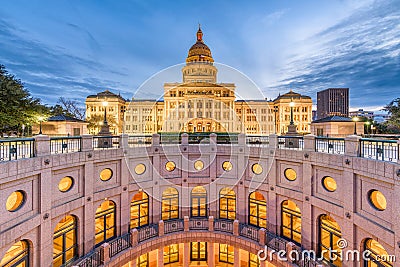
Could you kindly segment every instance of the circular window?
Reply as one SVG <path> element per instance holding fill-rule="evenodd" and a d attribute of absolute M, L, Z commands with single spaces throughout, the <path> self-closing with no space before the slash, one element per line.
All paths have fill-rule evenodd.
<path fill-rule="evenodd" d="M 231 171 L 233 167 L 232 163 L 228 161 L 224 161 L 222 165 L 222 168 L 226 171 Z"/>
<path fill-rule="evenodd" d="M 111 169 L 107 168 L 105 169 L 103 169 L 100 173 L 100 179 L 103 181 L 107 181 L 111 179 L 113 175 L 113 173 Z"/>
<path fill-rule="evenodd" d="M 289 180 L 289 181 L 293 181 L 297 179 L 297 174 L 295 170 L 291 168 L 287 168 L 286 170 L 285 168 L 284 174 L 285 178 Z"/>
<path fill-rule="evenodd" d="M 67 176 L 63 178 L 62 178 L 59 183 L 58 185 L 59 191 L 64 192 L 65 192 L 69 191 L 72 187 L 74 183 L 73 177 Z"/>
<path fill-rule="evenodd" d="M 371 190 L 369 193 L 369 200 L 372 206 L 381 211 L 385 210 L 387 206 L 387 202 L 385 197 L 380 191 L 376 190 Z"/>
<path fill-rule="evenodd" d="M 325 176 L 322 180 L 322 184 L 323 186 L 327 191 L 332 192 L 336 191 L 337 187 L 337 183 L 336 182 L 334 178 L 333 180 L 333 178 L 329 176 Z"/>
<path fill-rule="evenodd" d="M 253 173 L 257 174 L 258 175 L 262 173 L 263 171 L 263 169 L 261 165 L 257 163 L 256 163 L 252 165 L 252 169 Z"/>
<path fill-rule="evenodd" d="M 203 161 L 199 160 L 197 160 L 196 162 L 195 160 L 194 167 L 196 170 L 202 170 L 204 168 L 204 164 Z"/>
<path fill-rule="evenodd" d="M 165 166 L 166 170 L 170 172 L 174 170 L 175 170 L 176 166 L 174 162 L 172 161 L 170 161 L 166 163 Z"/>
<path fill-rule="evenodd" d="M 18 210 L 18 209 L 22 207 L 25 201 L 25 193 L 22 191 L 13 191 L 15 192 L 11 193 L 7 199 L 6 203 L 6 207 L 7 211 L 13 212 Z"/>
<path fill-rule="evenodd" d="M 144 173 L 146 170 L 146 166 L 144 164 L 140 163 L 141 164 L 137 164 L 134 170 L 136 174 L 140 175 Z"/>

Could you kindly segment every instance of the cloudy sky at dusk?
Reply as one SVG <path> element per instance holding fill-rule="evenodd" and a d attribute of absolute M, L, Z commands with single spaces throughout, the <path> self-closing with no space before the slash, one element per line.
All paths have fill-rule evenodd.
<path fill-rule="evenodd" d="M 163 69 L 184 62 L 189 48 L 194 43 L 198 22 L 202 25 L 205 42 L 211 49 L 216 62 L 225 64 L 241 71 L 253 80 L 267 98 L 272 98 L 291 89 L 312 96 L 314 101 L 317 91 L 331 87 L 349 87 L 352 108 L 378 109 L 400 95 L 400 0 L 358 1 L 354 0 L 308 1 L 231 1 L 162 1 L 142 0 L 120 1 L 106 0 L 68 1 L 56 0 L 28 1 L 3 1 L 0 13 L 0 63 L 24 82 L 34 96 L 42 98 L 44 103 L 54 104 L 59 96 L 77 99 L 82 102 L 86 96 L 107 89 L 120 93 L 126 98 L 131 98 L 133 94 L 149 77 Z M 178 71 L 164 82 L 180 81 L 182 75 Z M 150 88 L 143 95 L 153 96 Z M 239 86 L 238 91 L 247 91 Z"/>

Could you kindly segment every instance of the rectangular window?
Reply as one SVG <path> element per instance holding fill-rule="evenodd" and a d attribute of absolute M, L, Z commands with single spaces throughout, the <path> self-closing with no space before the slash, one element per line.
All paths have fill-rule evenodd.
<path fill-rule="evenodd" d="M 226 244 L 219 244 L 219 261 L 222 262 L 232 264 L 234 264 L 234 247 Z"/>
<path fill-rule="evenodd" d="M 172 263 L 179 262 L 179 244 L 172 244 L 174 245 L 165 246 L 164 249 L 164 264 L 168 264 Z"/>

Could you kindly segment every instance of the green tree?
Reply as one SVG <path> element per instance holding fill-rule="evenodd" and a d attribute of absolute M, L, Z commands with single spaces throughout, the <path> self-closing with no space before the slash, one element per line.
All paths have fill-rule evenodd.
<path fill-rule="evenodd" d="M 0 64 L 0 133 L 20 132 L 22 125 L 28 126 L 38 122 L 40 117 L 44 117 L 48 116 L 49 112 L 48 108 L 41 104 L 40 100 L 31 96 L 29 92 L 24 86 L 22 82 L 13 75 L 7 72 L 4 66 Z"/>
<path fill-rule="evenodd" d="M 391 116 L 391 118 L 385 123 L 388 129 L 389 129 L 394 132 L 400 132 L 400 105 L 399 107 L 400 102 L 400 98 L 397 98 L 392 101 L 386 106 L 385 106 L 384 110 L 388 112 Z"/>
<path fill-rule="evenodd" d="M 90 134 L 99 134 L 97 133 L 101 130 L 102 124 L 103 126 L 104 117 L 103 115 L 99 115 L 95 114 L 96 115 L 92 115 L 88 120 L 87 118 L 88 125 L 88 129 Z M 109 114 L 107 114 L 107 122 L 110 127 L 115 127 L 116 123 L 115 117 L 113 115 Z"/>

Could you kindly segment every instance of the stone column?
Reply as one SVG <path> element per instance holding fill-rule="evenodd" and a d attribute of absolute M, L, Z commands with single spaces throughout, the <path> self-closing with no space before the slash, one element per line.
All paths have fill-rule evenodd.
<path fill-rule="evenodd" d="M 129 146 L 128 141 L 129 135 L 127 134 L 121 134 L 119 138 L 119 147 L 125 149 L 127 149 Z"/>
<path fill-rule="evenodd" d="M 189 217 L 188 216 L 184 216 L 184 231 L 187 232 L 189 231 Z"/>
<path fill-rule="evenodd" d="M 81 138 L 81 150 L 82 152 L 91 151 L 93 150 L 93 136 L 91 135 L 82 135 Z"/>
<path fill-rule="evenodd" d="M 245 146 L 246 144 L 246 135 L 242 133 L 241 132 L 238 136 L 238 145 Z"/>
<path fill-rule="evenodd" d="M 104 263 L 102 264 L 106 265 L 110 260 L 109 254 L 110 246 L 108 243 L 105 243 L 100 246 L 103 248 L 103 251 Z"/>
<path fill-rule="evenodd" d="M 235 246 L 234 249 L 234 267 L 240 267 L 240 254 L 239 247 Z"/>
<path fill-rule="evenodd" d="M 304 139 L 304 146 L 303 150 L 306 151 L 314 152 L 315 150 L 315 142 L 316 136 L 311 134 L 307 134 L 309 135 L 305 135 L 303 139 Z"/>
<path fill-rule="evenodd" d="M 35 156 L 38 157 L 50 155 L 50 137 L 46 135 L 38 135 L 34 137 L 35 141 Z"/>
<path fill-rule="evenodd" d="M 159 237 L 160 237 L 164 235 L 164 224 L 163 220 L 160 220 L 158 224 Z"/>
<path fill-rule="evenodd" d="M 261 246 L 265 246 L 266 242 L 266 229 L 262 228 L 258 230 L 259 242 L 259 243 Z"/>
<path fill-rule="evenodd" d="M 215 262 L 214 249 L 214 243 L 210 242 L 207 242 L 207 247 L 208 245 L 207 250 L 207 262 L 208 266 L 215 266 Z"/>
<path fill-rule="evenodd" d="M 130 231 L 131 235 L 131 246 L 134 247 L 137 245 L 139 240 L 138 231 L 135 227 L 134 229 L 133 229 Z"/>
<path fill-rule="evenodd" d="M 353 156 L 355 157 L 359 156 L 360 144 L 359 139 L 360 141 L 361 137 L 356 135 L 350 135 L 345 138 L 345 155 L 349 156 Z"/>
<path fill-rule="evenodd" d="M 158 267 L 163 267 L 164 265 L 164 256 L 163 258 L 164 254 L 163 256 L 164 253 L 163 248 L 159 248 L 158 251 Z"/>
<path fill-rule="evenodd" d="M 233 235 L 238 236 L 239 236 L 239 222 L 238 220 L 234 220 L 233 225 Z"/>
<path fill-rule="evenodd" d="M 270 134 L 269 137 L 269 148 L 273 149 L 278 148 L 278 135 L 274 134 Z"/>
<path fill-rule="evenodd" d="M 183 255 L 183 266 L 185 267 L 189 267 L 190 263 L 190 243 L 184 243 L 183 246 L 184 244 Z"/>
<path fill-rule="evenodd" d="M 208 228 L 209 226 L 209 231 L 212 232 L 214 231 L 214 218 L 213 216 L 209 216 L 208 221 L 209 225 Z"/>
<path fill-rule="evenodd" d="M 152 137 L 152 146 L 159 146 L 160 144 L 160 135 L 158 134 L 153 134 Z"/>

